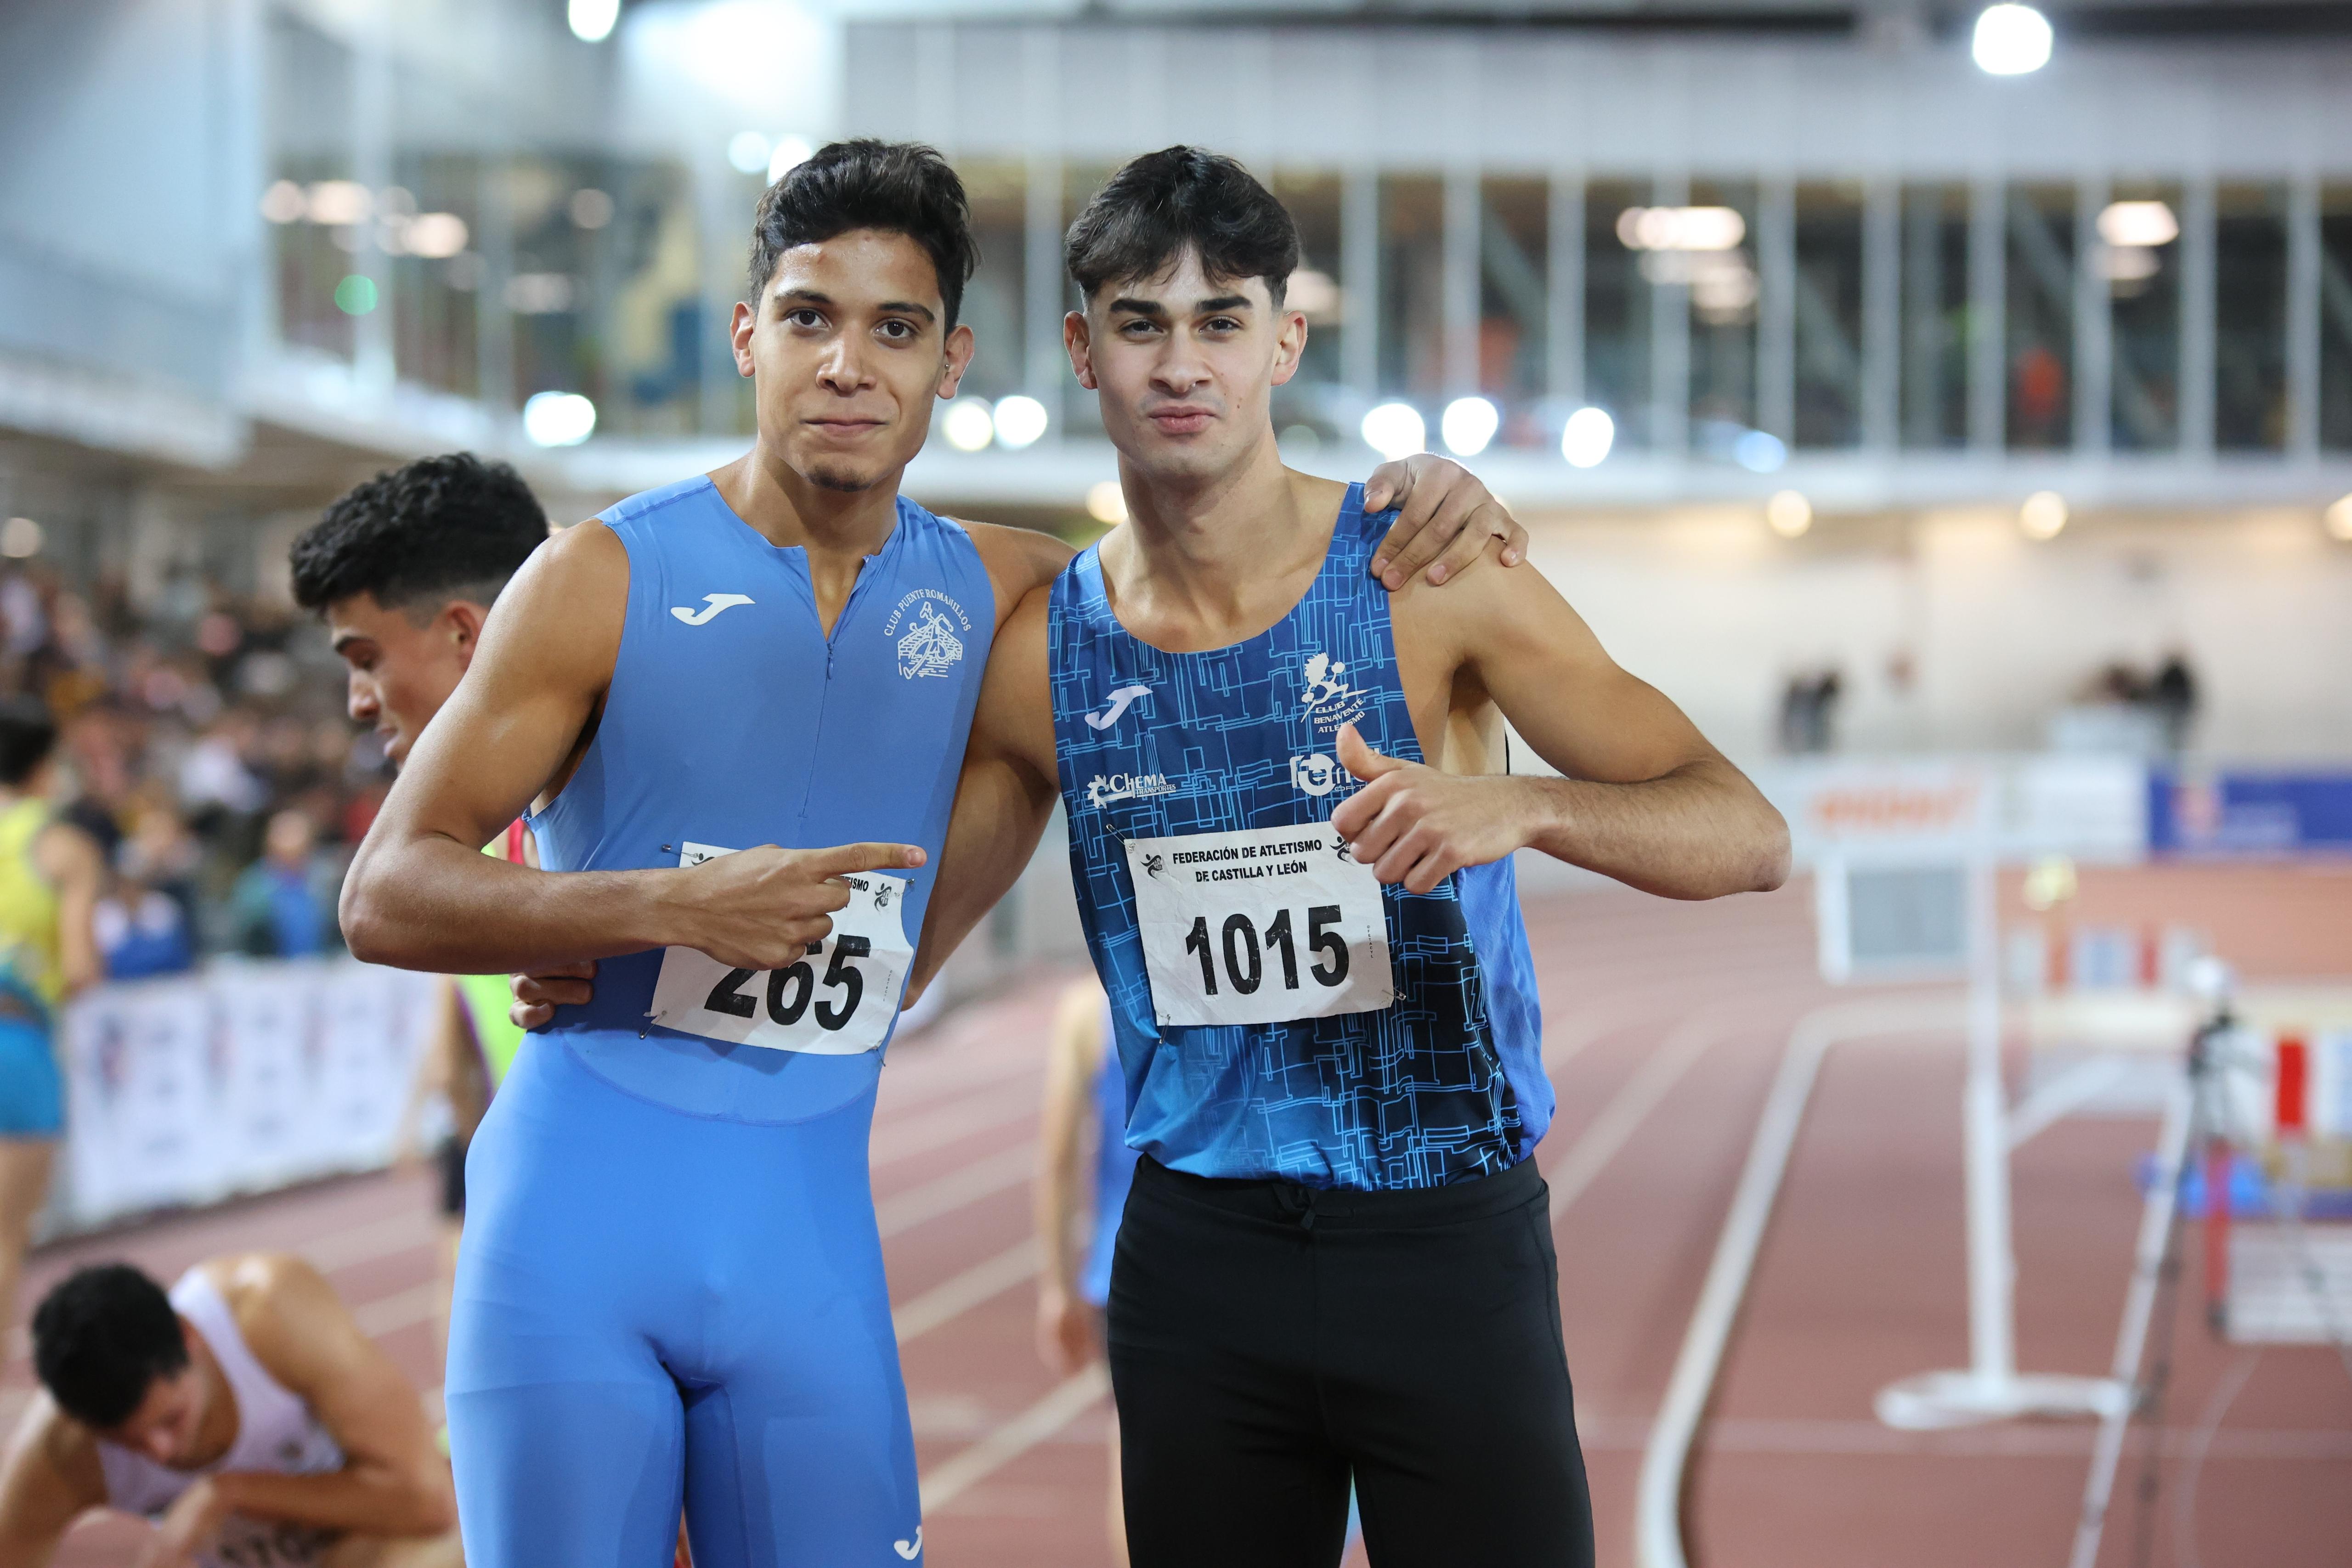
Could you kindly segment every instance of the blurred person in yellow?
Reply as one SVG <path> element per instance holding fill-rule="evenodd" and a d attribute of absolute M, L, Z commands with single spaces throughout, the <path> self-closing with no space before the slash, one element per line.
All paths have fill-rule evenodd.
<path fill-rule="evenodd" d="M 0 1322 L 13 1322 L 17 1277 L 33 1223 L 43 1205 L 63 1120 L 63 1082 L 53 1042 L 58 1010 L 66 998 L 101 977 L 92 917 L 105 878 L 102 856 L 89 834 L 54 816 L 50 800 L 58 730 L 46 707 L 34 698 L 0 700 Z"/>
<path fill-rule="evenodd" d="M 1063 992 L 1049 1040 L 1039 1141 L 1040 1161 L 1032 1198 L 1041 1256 L 1036 1322 L 1036 1347 L 1046 1364 L 1066 1375 L 1074 1375 L 1103 1356 L 1103 1322 L 1118 1222 L 1139 1155 L 1125 1141 L 1126 1085 L 1118 1057 L 1110 1048 L 1110 1015 L 1100 982 L 1090 976 Z M 1129 1563 L 1124 1517 L 1120 1498 L 1118 1426 L 1114 1412 L 1106 1439 L 1109 1464 L 1107 1513 L 1109 1549 L 1117 1568 Z"/>
<path fill-rule="evenodd" d="M 509 466 L 461 453 L 427 457 L 376 476 L 341 497 L 291 547 L 293 590 L 298 605 L 320 614 L 348 672 L 348 713 L 383 738 L 387 758 L 397 767 L 466 674 L 494 600 L 550 531 L 545 514 L 524 481 Z M 435 1030 L 404 1117 L 400 1147 L 413 1148 L 425 1105 L 437 1096 L 449 1106 L 450 1133 L 437 1149 L 446 1241 L 441 1262 L 441 1325 L 446 1338 L 448 1289 L 465 1206 L 464 1158 L 473 1132 L 519 1048 L 524 1031 L 509 1020 L 508 978 L 502 976 L 451 976 L 439 989 Z M 529 831 L 517 819 L 484 852 L 520 863 L 537 863 Z"/>
<path fill-rule="evenodd" d="M 120 1263 L 81 1269 L 50 1291 L 35 1314 L 31 1337 L 41 1391 L 25 1412 L 0 1470 L 0 1568 L 42 1568 L 78 1517 L 102 1507 L 145 1518 L 154 1525 L 137 1568 L 463 1568 L 448 1464 L 436 1451 L 418 1391 L 363 1331 L 324 1278 L 306 1261 L 285 1254 L 242 1253 L 199 1262 L 167 1291 L 138 1269 Z"/>

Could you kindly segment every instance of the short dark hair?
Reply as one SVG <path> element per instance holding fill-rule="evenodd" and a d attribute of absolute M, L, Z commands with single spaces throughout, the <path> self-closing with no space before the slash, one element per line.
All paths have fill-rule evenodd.
<path fill-rule="evenodd" d="M 512 467 L 461 452 L 425 458 L 381 473 L 329 506 L 320 521 L 298 538 L 290 550 L 294 595 L 300 607 L 315 611 L 365 591 L 386 608 L 411 608 L 430 597 L 434 612 L 451 598 L 464 598 L 488 605 L 549 533 L 546 515 L 529 487 Z"/>
<path fill-rule="evenodd" d="M 1066 234 L 1065 267 L 1089 301 L 1105 283 L 1157 277 L 1190 248 L 1197 251 L 1209 276 L 1224 279 L 1263 278 L 1276 307 L 1283 303 L 1288 278 L 1298 266 L 1300 248 L 1295 220 L 1278 200 L 1240 163 L 1228 157 L 1181 144 L 1138 157 L 1120 169 L 1087 205 Z"/>
<path fill-rule="evenodd" d="M 60 1409 L 99 1430 L 118 1427 L 137 1410 L 156 1378 L 175 1375 L 190 1363 L 178 1316 L 164 1291 L 144 1272 L 124 1262 L 84 1267 L 53 1288 L 37 1307 L 31 1327 L 36 1373 Z"/>
<path fill-rule="evenodd" d="M 56 722 L 46 704 L 35 696 L 12 696 L 0 699 L 0 785 L 14 788 L 25 784 L 53 751 L 58 735 Z"/>
<path fill-rule="evenodd" d="M 756 208 L 748 275 L 751 300 L 757 303 L 784 252 L 799 246 L 823 242 L 857 228 L 901 234 L 922 248 L 933 263 L 945 311 L 944 332 L 957 324 L 962 293 L 978 260 L 969 203 L 961 180 L 937 150 L 920 143 L 887 141 L 867 138 L 828 143 L 769 186 Z"/>

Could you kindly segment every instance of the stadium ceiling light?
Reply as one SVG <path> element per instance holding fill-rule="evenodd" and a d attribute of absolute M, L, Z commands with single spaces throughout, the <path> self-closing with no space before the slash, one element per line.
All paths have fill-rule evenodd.
<path fill-rule="evenodd" d="M 620 0 L 568 0 L 567 21 L 571 31 L 580 40 L 590 43 L 601 42 L 610 35 L 616 24 L 620 9 Z"/>
<path fill-rule="evenodd" d="M 1087 492 L 1086 506 L 1088 514 L 1096 520 L 1108 526 L 1117 526 L 1127 522 L 1129 515 L 1121 486 L 1118 480 L 1106 480 L 1092 486 Z"/>
<path fill-rule="evenodd" d="M 1629 249 L 1656 252 L 1723 252 L 1737 248 L 1746 237 L 1745 220 L 1736 209 L 1721 206 L 1690 206 L 1686 207 L 1632 207 L 1621 212 L 1614 229 L 1622 243 Z"/>
<path fill-rule="evenodd" d="M 268 186 L 260 200 L 259 210 L 263 217 L 270 223 L 283 225 L 294 223 L 303 218 L 308 212 L 308 200 L 302 188 L 292 181 L 281 179 Z"/>
<path fill-rule="evenodd" d="M 1565 423 L 1560 446 L 1563 458 L 1574 467 L 1587 469 L 1596 466 L 1607 457 L 1613 444 L 1614 424 L 1611 416 L 1601 408 L 1588 406 L 1576 410 Z"/>
<path fill-rule="evenodd" d="M 986 399 L 971 395 L 956 397 L 948 403 L 942 417 L 942 434 L 950 445 L 961 452 L 978 452 L 987 447 L 996 438 L 991 405 Z"/>
<path fill-rule="evenodd" d="M 526 436 L 535 444 L 543 447 L 572 446 L 584 442 L 593 432 L 597 416 L 594 403 L 583 394 L 543 391 L 526 401 L 522 415 Z"/>
<path fill-rule="evenodd" d="M 2009 76 L 2029 74 L 2044 67 L 2052 55 L 2053 33 L 2049 21 L 2041 12 L 2027 5 L 2007 3 L 1990 5 L 1976 19 L 1970 49 L 1976 65 L 1990 75 Z"/>
<path fill-rule="evenodd" d="M 364 221 L 373 211 L 374 198 L 367 187 L 355 182 L 344 180 L 331 180 L 312 184 L 307 193 L 306 211 L 310 222 L 324 225 L 348 225 Z"/>
<path fill-rule="evenodd" d="M 1406 402 L 1391 402 L 1377 405 L 1364 414 L 1359 430 L 1364 443 L 1391 461 L 1425 450 L 1427 427 L 1421 413 Z"/>
<path fill-rule="evenodd" d="M 2347 495 L 2329 506 L 2324 513 L 2324 525 L 2329 536 L 2340 541 L 2352 542 L 2352 495 Z"/>
<path fill-rule="evenodd" d="M 1813 520 L 1813 510 L 1807 497 L 1794 490 L 1783 490 L 1770 497 L 1765 507 L 1766 519 L 1775 533 L 1789 538 L 1800 537 L 1809 529 Z"/>
<path fill-rule="evenodd" d="M 2099 214 L 2096 225 L 2100 238 L 2108 246 L 2121 247 L 2153 247 L 2169 244 L 2179 237 L 2179 227 L 2177 216 L 2168 204 L 2159 200 L 2110 202 Z"/>
<path fill-rule="evenodd" d="M 747 174 L 761 174 L 768 168 L 772 153 L 772 145 L 766 137 L 759 131 L 748 130 L 737 132 L 728 142 L 727 155 L 730 164 L 740 172 Z"/>
<path fill-rule="evenodd" d="M 1023 395 L 1013 395 L 1000 400 L 995 405 L 992 415 L 993 434 L 999 444 L 1012 450 L 1024 449 L 1045 434 L 1049 423 L 1048 410 L 1038 400 Z"/>
<path fill-rule="evenodd" d="M 454 214 L 436 212 L 420 214 L 406 225 L 401 235 L 403 245 L 409 253 L 430 259 L 445 259 L 456 256 L 466 248 L 469 236 L 467 226 L 462 219 Z"/>
<path fill-rule="evenodd" d="M 2054 538 L 2065 527 L 2069 517 L 2069 510 L 2063 497 L 2053 491 L 2042 491 L 2030 496 L 2020 508 L 2019 526 L 2028 538 L 2040 541 Z"/>
<path fill-rule="evenodd" d="M 1477 455 L 1486 448 L 1499 429 L 1500 414 L 1495 404 L 1482 396 L 1467 396 L 1452 401 L 1442 413 L 1440 428 L 1443 442 L 1453 455 L 1465 457 Z"/>
<path fill-rule="evenodd" d="M 28 559 L 38 554 L 45 541 L 44 529 L 37 520 L 26 517 L 12 517 L 0 526 L 0 555 L 14 559 Z"/>
<path fill-rule="evenodd" d="M 766 172 L 769 182 L 772 183 L 813 155 L 814 149 L 806 138 L 795 135 L 785 135 L 774 143 L 768 161 Z"/>

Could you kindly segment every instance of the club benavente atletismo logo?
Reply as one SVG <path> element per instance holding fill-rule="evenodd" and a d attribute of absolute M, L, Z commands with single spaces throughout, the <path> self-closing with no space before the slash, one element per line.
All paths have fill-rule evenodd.
<path fill-rule="evenodd" d="M 1128 685 L 1113 690 L 1108 695 L 1109 706 L 1100 714 L 1089 713 L 1084 716 L 1087 726 L 1098 731 L 1109 730 L 1135 701 L 1150 695 L 1150 688 L 1142 685 Z"/>
<path fill-rule="evenodd" d="M 929 676 L 945 677 L 963 658 L 971 622 L 956 600 L 938 590 L 925 588 L 909 591 L 896 602 L 882 632 L 894 643 L 899 674 L 908 680 Z"/>
<path fill-rule="evenodd" d="M 1360 718 L 1366 708 L 1361 695 L 1343 679 L 1348 664 L 1318 651 L 1307 656 L 1301 670 L 1300 706 L 1315 730 L 1328 733 Z"/>
<path fill-rule="evenodd" d="M 715 592 L 703 595 L 703 609 L 694 610 L 682 606 L 671 607 L 670 612 L 675 619 L 689 626 L 702 626 L 727 610 L 739 605 L 750 605 L 755 602 L 750 596 L 741 593 Z"/>

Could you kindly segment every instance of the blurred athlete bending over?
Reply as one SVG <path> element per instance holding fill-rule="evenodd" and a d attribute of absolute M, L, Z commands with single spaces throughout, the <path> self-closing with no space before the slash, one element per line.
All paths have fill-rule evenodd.
<path fill-rule="evenodd" d="M 462 1568 L 451 1484 L 415 1387 L 371 1340 L 315 1269 L 290 1255 L 226 1255 L 194 1267 L 169 1291 L 124 1263 L 83 1269 L 52 1290 L 33 1318 L 34 1364 L 43 1389 L 23 1416 L 0 1470 L 0 1568 L 43 1568 L 77 1517 L 101 1507 L 145 1517 L 155 1526 L 137 1568 Z"/>

